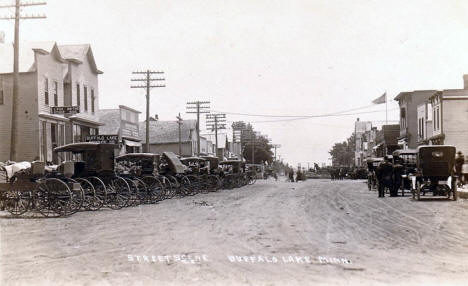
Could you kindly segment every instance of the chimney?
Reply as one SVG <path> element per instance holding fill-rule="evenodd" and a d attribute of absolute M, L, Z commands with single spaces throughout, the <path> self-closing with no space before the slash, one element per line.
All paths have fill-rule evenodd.
<path fill-rule="evenodd" d="M 4 44 L 5 42 L 5 33 L 2 31 L 0 31 L 0 44 Z"/>
<path fill-rule="evenodd" d="M 468 89 L 468 74 L 464 74 L 463 76 L 464 84 L 464 89 Z"/>

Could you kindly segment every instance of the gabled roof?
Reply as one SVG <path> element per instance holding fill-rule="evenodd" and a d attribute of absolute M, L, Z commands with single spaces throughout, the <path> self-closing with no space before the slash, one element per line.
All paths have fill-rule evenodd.
<path fill-rule="evenodd" d="M 85 60 L 89 61 L 91 68 L 96 74 L 102 74 L 103 72 L 98 69 L 92 52 L 91 46 L 88 44 L 79 44 L 77 45 L 59 45 L 58 47 L 63 58 L 74 62 L 79 64 L 84 62 Z"/>
<path fill-rule="evenodd" d="M 179 141 L 178 125 L 177 121 L 149 121 L 150 128 L 150 134 L 149 138 L 150 144 L 174 143 Z M 184 142 L 190 141 L 196 138 L 191 138 L 192 130 L 195 130 L 196 126 L 196 120 L 184 120 L 181 126 L 181 141 Z M 140 139 L 145 143 L 146 137 L 146 122 L 140 122 L 139 125 L 140 135 Z"/>
<path fill-rule="evenodd" d="M 91 48 L 89 44 L 79 45 L 63 45 L 59 46 L 53 41 L 49 41 L 47 42 L 27 42 L 19 44 L 19 71 L 20 73 L 36 71 L 35 58 L 35 52 L 43 54 L 54 54 L 57 60 L 64 63 L 68 60 L 80 64 L 86 60 L 88 60 L 93 71 L 97 74 L 103 73 L 97 68 Z M 3 44 L 0 44 L 0 73 L 13 73 L 14 48 L 12 43 L 7 43 Z"/>
<path fill-rule="evenodd" d="M 40 52 L 38 53 L 45 54 L 54 53 L 59 61 L 65 61 L 61 55 L 55 42 L 30 42 L 28 43 L 19 43 L 19 73 L 32 72 L 36 71 L 35 60 L 35 52 Z M 0 44 L 0 73 L 13 73 L 14 47 L 12 43 L 7 43 L 3 44 Z"/>

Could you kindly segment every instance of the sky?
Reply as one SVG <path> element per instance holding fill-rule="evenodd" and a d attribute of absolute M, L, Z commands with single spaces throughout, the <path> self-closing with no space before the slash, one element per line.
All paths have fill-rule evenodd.
<path fill-rule="evenodd" d="M 120 103 L 145 112 L 145 90 L 130 88 L 132 71 L 149 69 L 165 71 L 166 88 L 156 88 L 151 91 L 151 114 L 158 114 L 160 120 L 174 120 L 179 111 L 184 119 L 193 119 L 194 115 L 185 113 L 186 101 L 208 100 L 212 111 L 227 112 L 228 123 L 239 120 L 250 121 L 256 130 L 268 135 L 272 142 L 281 145 L 277 152 L 283 160 L 293 165 L 329 162 L 328 152 L 333 144 L 344 140 L 352 134 L 356 118 L 373 121 L 375 127 L 386 123 L 385 103 L 360 110 L 368 113 L 290 121 L 277 121 L 282 117 L 264 117 L 230 114 L 235 113 L 283 116 L 319 115 L 368 106 L 372 100 L 386 92 L 389 99 L 387 108 L 389 123 L 395 123 L 398 118 L 398 105 L 393 99 L 400 91 L 463 88 L 462 76 L 468 69 L 468 1 L 460 0 L 403 1 L 361 0 L 237 0 L 233 1 L 205 0 L 182 1 L 178 0 L 49 0 L 45 6 L 27 7 L 22 13 L 45 13 L 48 19 L 21 21 L 20 41 L 55 41 L 59 44 L 91 44 L 98 68 L 104 72 L 99 79 L 100 108 L 116 108 Z M 0 29 L 6 33 L 6 42 L 13 42 L 13 21 L 0 21 Z M 10 14 L 13 10 L 0 8 L 0 15 Z M 14 0 L 0 0 L 0 4 L 8 4 Z"/>

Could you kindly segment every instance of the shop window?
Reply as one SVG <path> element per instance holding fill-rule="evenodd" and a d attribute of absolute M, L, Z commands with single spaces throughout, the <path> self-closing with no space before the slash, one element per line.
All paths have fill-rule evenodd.
<path fill-rule="evenodd" d="M 49 105 L 49 85 L 48 78 L 45 78 L 44 85 L 44 90 L 45 104 L 48 105 Z"/>

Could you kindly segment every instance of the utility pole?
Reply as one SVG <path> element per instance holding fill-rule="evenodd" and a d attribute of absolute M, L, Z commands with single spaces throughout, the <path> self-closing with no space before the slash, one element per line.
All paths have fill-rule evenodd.
<path fill-rule="evenodd" d="M 277 148 L 279 148 L 282 146 L 279 144 L 273 144 L 270 146 L 274 147 L 275 152 L 274 153 L 274 158 L 276 162 L 277 154 Z"/>
<path fill-rule="evenodd" d="M 220 158 L 220 160 L 222 159 L 220 155 L 219 153 L 218 155 L 218 129 L 226 129 L 226 114 L 208 114 L 206 115 L 207 123 L 207 128 L 210 128 L 215 131 L 215 143 L 216 157 Z"/>
<path fill-rule="evenodd" d="M 209 109 L 210 107 L 206 105 L 211 103 L 209 102 L 211 101 L 196 101 L 192 102 L 187 102 L 187 104 L 186 109 L 187 109 L 186 113 L 190 114 L 190 113 L 194 114 L 195 112 L 197 115 L 196 127 L 197 135 L 197 156 L 200 156 L 200 114 L 203 113 L 210 113 Z"/>
<path fill-rule="evenodd" d="M 181 127 L 183 120 L 180 114 L 180 112 L 176 118 L 178 119 L 177 124 L 178 122 L 178 131 L 179 147 L 178 145 L 179 149 L 179 156 L 182 156 L 181 134 Z"/>
<path fill-rule="evenodd" d="M 46 2 L 25 3 L 21 3 L 20 0 L 15 0 L 15 4 L 0 5 L 0 9 L 3 8 L 15 8 L 15 16 L 10 16 L 0 17 L 0 20 L 15 20 L 14 37 L 14 49 L 13 82 L 12 105 L 12 118 L 11 131 L 10 154 L 10 160 L 16 161 L 17 153 L 16 147 L 17 137 L 18 104 L 19 100 L 19 63 L 19 28 L 20 20 L 25 19 L 37 19 L 46 18 L 46 15 L 20 15 L 20 8 L 30 6 L 46 5 Z"/>
<path fill-rule="evenodd" d="M 149 123 L 150 101 L 150 88 L 165 87 L 165 84 L 153 84 L 153 81 L 165 81 L 165 78 L 150 78 L 154 74 L 164 74 L 164 71 L 152 71 L 148 70 L 146 71 L 136 71 L 131 74 L 141 74 L 146 76 L 146 78 L 141 78 L 131 79 L 131 81 L 144 82 L 144 84 L 140 85 L 132 85 L 131 88 L 142 88 L 146 89 L 146 137 L 145 152 L 149 153 L 150 149 L 149 142 Z"/>

